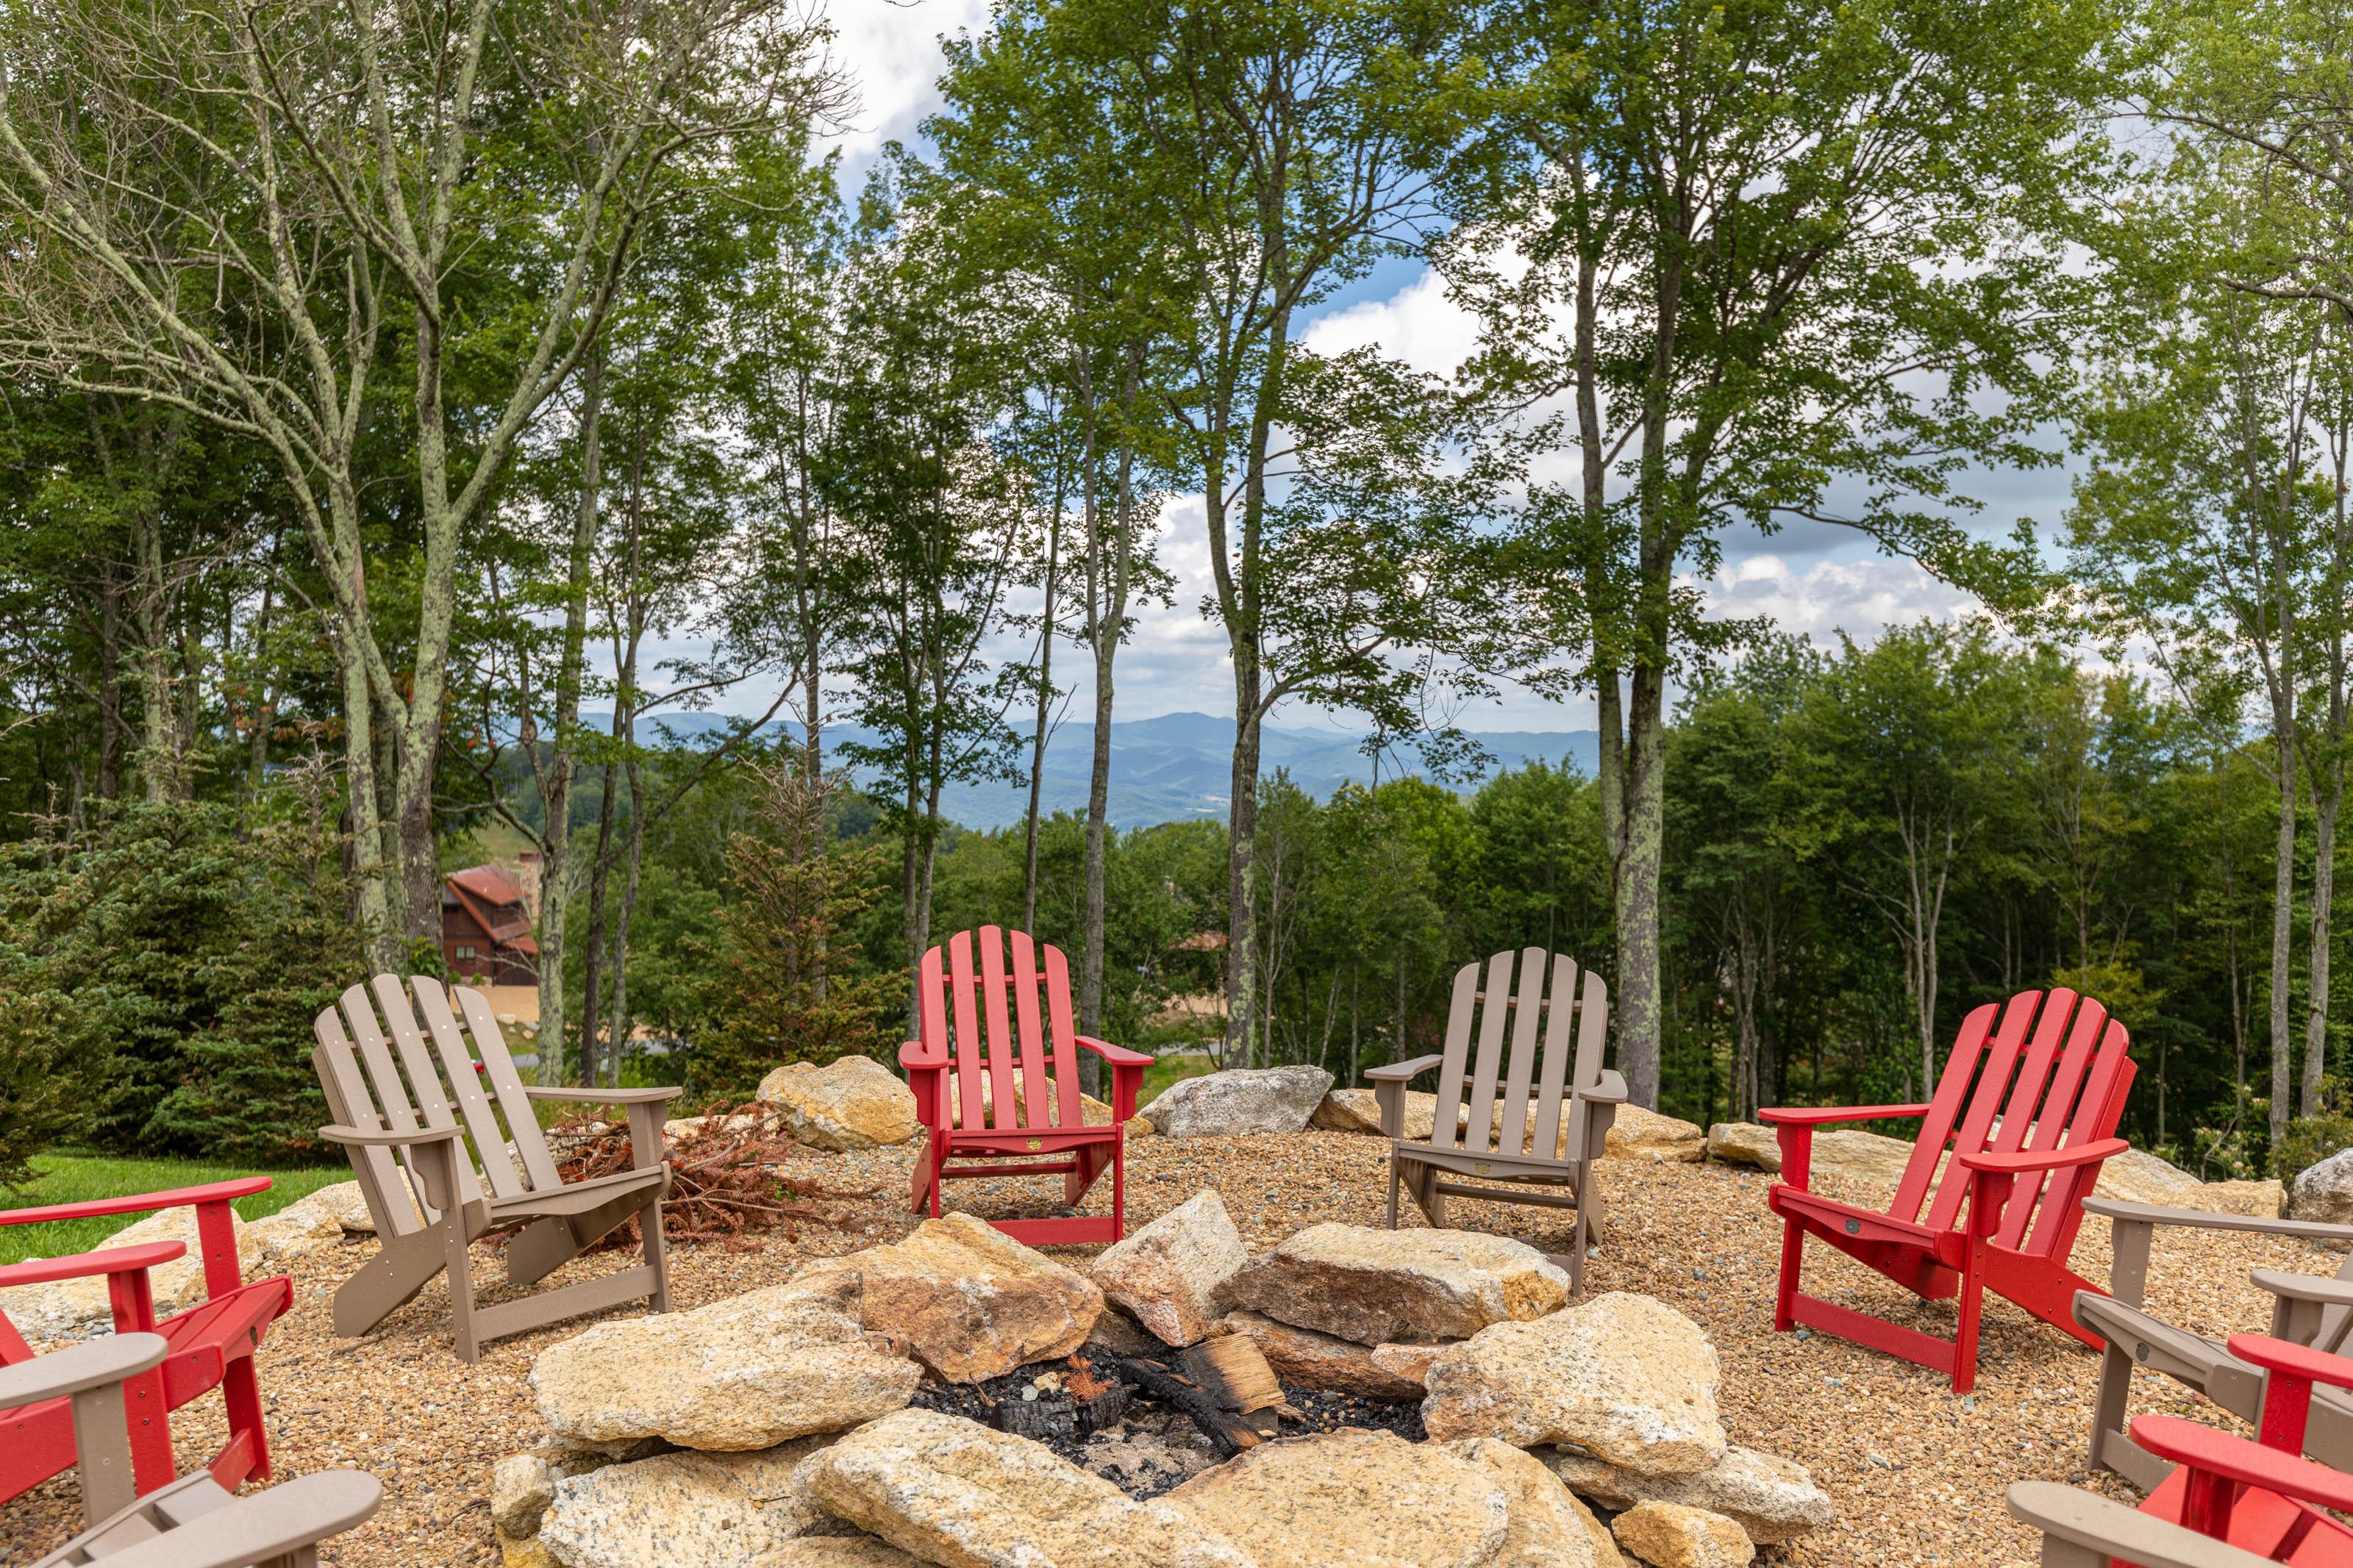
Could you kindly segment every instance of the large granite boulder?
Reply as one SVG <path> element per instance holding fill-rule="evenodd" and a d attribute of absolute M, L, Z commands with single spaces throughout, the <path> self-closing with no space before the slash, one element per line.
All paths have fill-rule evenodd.
<path fill-rule="evenodd" d="M 795 1477 L 794 1492 L 817 1507 L 940 1568 L 1256 1568 L 1251 1556 L 1168 1500 L 1137 1502 L 1113 1483 L 1062 1458 L 1042 1444 L 943 1414 L 912 1408 L 871 1423 L 808 1458 Z"/>
<path fill-rule="evenodd" d="M 540 1353 L 529 1376 L 542 1417 L 555 1435 L 575 1442 L 611 1443 L 657 1436 L 684 1447 L 716 1450 L 765 1450 L 793 1437 L 846 1428 L 906 1405 L 921 1375 L 919 1367 L 869 1332 L 860 1317 L 862 1288 L 857 1270 L 849 1268 L 756 1291 L 688 1311 L 603 1322 Z"/>
<path fill-rule="evenodd" d="M 1653 1568 L 1746 1568 L 1755 1556 L 1755 1546 L 1737 1522 L 1718 1514 L 1684 1505 L 1645 1500 L 1619 1516 L 1612 1524 L 1619 1545 Z"/>
<path fill-rule="evenodd" d="M 494 1467 L 490 1501 L 492 1522 L 501 1537 L 524 1540 L 536 1534 L 545 1513 L 554 1501 L 556 1477 L 547 1461 L 538 1455 L 519 1453 L 506 1457 Z"/>
<path fill-rule="evenodd" d="M 852 1054 L 820 1068 L 806 1062 L 788 1063 L 770 1072 L 757 1087 L 757 1099 L 776 1107 L 791 1137 L 809 1147 L 834 1152 L 901 1144 L 915 1136 L 919 1126 L 913 1092 L 894 1071 L 870 1058 Z"/>
<path fill-rule="evenodd" d="M 792 1539 L 839 1531 L 839 1524 L 793 1495 L 792 1483 L 797 1466 L 822 1446 L 824 1439 L 811 1437 L 761 1451 L 725 1454 L 675 1452 L 564 1478 L 554 1483 L 554 1499 L 537 1531 L 538 1542 L 563 1568 L 743 1568 Z"/>
<path fill-rule="evenodd" d="M 1311 1066 L 1299 1065 L 1259 1069 L 1230 1069 L 1175 1082 L 1138 1113 L 1162 1136 L 1192 1137 L 1294 1132 L 1303 1131 L 1334 1082 L 1331 1073 Z"/>
<path fill-rule="evenodd" d="M 1491 1436 L 1524 1447 L 1563 1443 L 1642 1474 L 1679 1474 L 1703 1470 L 1721 1459 L 1728 1444 L 1715 1402 L 1722 1372 L 1715 1349 L 1696 1324 L 1660 1300 L 1631 1293 L 1610 1292 L 1532 1322 L 1501 1322 L 1437 1357 L 1427 1373 L 1426 1428 L 1435 1441 Z"/>
<path fill-rule="evenodd" d="M 1535 1456 L 1498 1439 L 1478 1438 L 1448 1445 L 1456 1456 L 1484 1468 L 1506 1495 L 1508 1523 L 1504 1541 L 1490 1561 L 1489 1568 L 1622 1568 L 1622 1561 L 1610 1531 Z"/>
<path fill-rule="evenodd" d="M 1465 1339 L 1494 1323 L 1536 1318 L 1557 1310 L 1567 1300 L 1569 1277 L 1535 1248 L 1509 1238 L 1457 1230 L 1388 1230 L 1325 1223 L 1297 1233 L 1251 1262 L 1225 1287 L 1228 1300 L 1285 1322 L 1369 1345 Z"/>
<path fill-rule="evenodd" d="M 183 1206 L 149 1215 L 86 1249 L 102 1251 L 161 1242 L 180 1241 L 187 1249 L 182 1257 L 147 1270 L 157 1313 L 165 1316 L 201 1302 L 206 1296 L 196 1210 Z M 26 1337 L 37 1339 L 58 1335 L 89 1325 L 112 1322 L 108 1278 L 99 1276 L 0 1289 L 0 1310 Z M 261 1241 L 232 1209 L 229 1215 L 241 1268 L 253 1267 L 264 1259 Z"/>
<path fill-rule="evenodd" d="M 1605 1137 L 1605 1157 L 1646 1160 L 1663 1163 L 1684 1163 L 1701 1160 L 1706 1145 L 1704 1131 L 1696 1124 L 1630 1103 L 1620 1105 Z"/>
<path fill-rule="evenodd" d="M 967 1214 L 957 1213 L 925 1221 L 902 1241 L 802 1266 L 796 1280 L 845 1272 L 862 1278 L 864 1326 L 894 1336 L 934 1374 L 947 1381 L 970 1384 L 1005 1374 L 1028 1363 L 1066 1357 L 1084 1343 L 1104 1307 L 1103 1294 L 1089 1279 Z"/>
<path fill-rule="evenodd" d="M 807 1537 L 790 1542 L 754 1561 L 749 1568 L 925 1568 L 923 1561 L 875 1537 L 859 1535 L 832 1537 Z"/>
<path fill-rule="evenodd" d="M 1254 1311 L 1240 1310 L 1228 1314 L 1219 1324 L 1223 1331 L 1247 1334 L 1255 1341 L 1280 1382 L 1287 1386 L 1321 1389 L 1390 1402 L 1419 1401 L 1425 1394 L 1420 1369 L 1393 1369 L 1381 1363 L 1381 1352 L 1401 1350 L 1398 1346 L 1368 1347 L 1352 1341 L 1282 1323 Z"/>
<path fill-rule="evenodd" d="M 1187 1346 L 1205 1337 L 1222 1310 L 1219 1296 L 1223 1287 L 1250 1259 L 1241 1237 L 1216 1189 L 1206 1189 L 1099 1255 L 1091 1267 L 1092 1277 L 1110 1301 L 1123 1308 L 1166 1344 Z"/>
<path fill-rule="evenodd" d="M 1780 1171 L 1781 1160 L 1776 1128 L 1755 1122 L 1728 1121 L 1713 1124 L 1707 1131 L 1705 1151 L 1708 1157 L 1724 1163 L 1748 1165 L 1772 1173 Z"/>
<path fill-rule="evenodd" d="M 1311 1118 L 1310 1126 L 1319 1129 L 1377 1135 L 1383 1131 L 1376 1090 L 1366 1088 L 1334 1088 L 1324 1096 Z M 1409 1091 L 1404 1098 L 1404 1137 L 1415 1140 L 1428 1140 L 1435 1124 L 1437 1100 L 1435 1094 Z"/>
<path fill-rule="evenodd" d="M 2103 1163 L 2094 1195 L 2124 1201 L 2268 1218 L 2279 1217 L 2286 1205 L 2285 1186 L 2275 1179 L 2227 1181 L 2208 1183 L 2144 1150 L 2131 1149 Z"/>
<path fill-rule="evenodd" d="M 2344 1150 L 2306 1168 L 2294 1178 L 2287 1206 L 2287 1217 L 2339 1224 L 2353 1223 L 2353 1149 Z"/>
<path fill-rule="evenodd" d="M 1758 1545 L 1781 1543 L 1831 1522 L 1835 1513 L 1830 1498 L 1797 1462 L 1741 1447 L 1729 1447 L 1721 1459 L 1704 1470 L 1672 1475 L 1644 1474 L 1568 1450 L 1545 1450 L 1540 1456 L 1571 1489 L 1609 1510 L 1626 1510 L 1646 1500 L 1684 1504 L 1734 1518 Z"/>
<path fill-rule="evenodd" d="M 1176 1487 L 1166 1500 L 1250 1554 L 1262 1568 L 1319 1568 L 1341 1563 L 1355 1568 L 1488 1568 L 1504 1543 L 1511 1521 L 1508 1497 L 1485 1468 L 1429 1446 L 1409 1444 L 1393 1433 L 1347 1429 L 1261 1445 Z"/>

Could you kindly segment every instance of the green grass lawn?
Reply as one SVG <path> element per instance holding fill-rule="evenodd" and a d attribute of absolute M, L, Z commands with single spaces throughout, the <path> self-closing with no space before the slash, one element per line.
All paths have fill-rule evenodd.
<path fill-rule="evenodd" d="M 0 1204 L 7 1207 L 30 1207 L 168 1190 L 255 1174 L 268 1174 L 274 1180 L 270 1189 L 236 1202 L 235 1210 L 244 1220 L 257 1220 L 325 1185 L 350 1178 L 349 1165 L 264 1171 L 179 1159 L 149 1159 L 50 1154 L 35 1157 L 32 1163 L 40 1178 L 21 1193 L 0 1195 Z M 83 1251 L 146 1215 L 132 1215 L 0 1228 L 0 1264 Z"/>

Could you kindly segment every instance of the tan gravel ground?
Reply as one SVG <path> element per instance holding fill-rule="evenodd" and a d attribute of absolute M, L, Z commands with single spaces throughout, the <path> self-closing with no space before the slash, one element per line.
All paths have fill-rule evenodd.
<path fill-rule="evenodd" d="M 1978 1389 L 1969 1405 L 1951 1398 L 1940 1376 L 1826 1337 L 1775 1336 L 1769 1326 L 1779 1232 L 1763 1206 L 1767 1177 L 1734 1167 L 1610 1161 L 1601 1168 L 1612 1227 L 1589 1272 L 1592 1288 L 1651 1293 L 1687 1312 L 1710 1331 L 1725 1360 L 1724 1414 L 1734 1441 L 1802 1460 L 1838 1504 L 1838 1523 L 1762 1560 L 1803 1564 L 2025 1564 L 2035 1548 L 2001 1508 L 2003 1489 L 2021 1478 L 2083 1481 L 2082 1456 L 2097 1362 L 2092 1353 L 2001 1302 L 1988 1303 Z M 491 1464 L 543 1436 L 524 1379 L 535 1353 L 580 1328 L 565 1324 L 496 1344 L 470 1369 L 448 1351 L 446 1289 L 437 1284 L 366 1340 L 336 1341 L 328 1323 L 330 1293 L 374 1245 L 354 1240 L 297 1272 L 297 1303 L 259 1355 L 280 1476 L 357 1465 L 384 1479 L 387 1499 L 377 1517 L 326 1551 L 338 1568 L 495 1563 L 486 1494 Z M 1254 1251 L 1316 1222 L 1382 1223 L 1387 1145 L 1373 1136 L 1314 1132 L 1290 1137 L 1134 1141 L 1128 1157 L 1131 1226 L 1162 1214 L 1206 1185 L 1217 1186 Z M 772 1237 L 757 1255 L 681 1247 L 674 1252 L 674 1294 L 684 1308 L 778 1281 L 798 1258 L 849 1251 L 912 1226 L 901 1209 L 912 1150 L 807 1155 L 796 1166 L 822 1180 L 881 1186 L 842 1228 L 805 1226 L 797 1242 Z M 2337 1260 L 2296 1243 L 2160 1230 L 2149 1288 L 2151 1306 L 2175 1322 L 2218 1333 L 2262 1327 L 2269 1300 L 2247 1280 L 2253 1266 L 2329 1273 Z M 23 1563 L 61 1542 L 78 1510 L 78 1489 L 68 1478 L 0 1508 L 0 1563 Z M 1819 1250 L 1809 1254 L 1809 1284 L 1818 1294 L 1948 1333 L 1950 1306 L 1919 1307 L 1854 1264 Z M 1456 1201 L 1453 1223 L 1520 1237 L 1550 1250 L 1566 1247 L 1566 1221 L 1548 1210 Z M 960 1183 L 951 1196 L 979 1213 L 1013 1213 L 1050 1184 Z M 206 1399 L 178 1418 L 185 1466 L 219 1443 L 218 1400 Z M 2144 1374 L 2134 1408 L 2218 1416 L 2168 1382 Z M 2087 1220 L 2073 1264 L 2094 1280 L 2107 1277 L 2107 1226 Z M 570 1265 L 558 1279 L 627 1266 L 629 1256 L 607 1255 Z M 2100 1489 L 2133 1497 L 2111 1478 Z"/>

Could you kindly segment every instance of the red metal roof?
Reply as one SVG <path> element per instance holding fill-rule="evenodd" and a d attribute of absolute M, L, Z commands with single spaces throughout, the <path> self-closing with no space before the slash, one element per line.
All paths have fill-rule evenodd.
<path fill-rule="evenodd" d="M 538 950 L 531 931 L 533 921 L 523 905 L 521 889 L 501 868 L 492 865 L 482 865 L 450 873 L 444 879 L 448 889 L 489 934 L 493 942 L 522 953 L 535 954 Z"/>

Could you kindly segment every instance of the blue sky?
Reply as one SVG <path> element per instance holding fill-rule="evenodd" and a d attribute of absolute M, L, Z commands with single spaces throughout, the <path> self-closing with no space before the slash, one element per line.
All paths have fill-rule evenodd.
<path fill-rule="evenodd" d="M 1768 538 L 1740 528 L 1725 537 L 1722 572 L 1701 587 L 1713 610 L 1727 616 L 1769 616 L 1779 626 L 1827 644 L 1841 631 L 1867 641 L 1888 624 L 1968 615 L 1973 601 L 1905 561 L 1885 558 L 1853 532 L 1830 525 L 1797 524 Z M 987 0 L 832 0 L 839 58 L 857 80 L 861 108 L 840 141 L 847 187 L 853 192 L 886 140 L 916 141 L 918 121 L 937 106 L 938 38 L 986 26 Z M 1208 579 L 1199 500 L 1181 497 L 1166 513 L 1160 552 L 1178 582 L 1173 606 L 1148 610 L 1118 665 L 1119 712 L 1124 720 L 1183 710 L 1227 711 L 1232 698 L 1222 633 L 1198 613 Z M 1469 340 L 1468 323 L 1420 265 L 1400 258 L 1386 263 L 1321 309 L 1308 333 L 1319 349 L 1372 343 L 1426 370 L 1448 372 Z M 2068 473 L 2056 469 L 1978 475 L 1971 491 L 1987 505 L 1979 523 L 1989 531 L 2006 532 L 2020 515 L 2055 524 L 2067 501 Z M 1594 709 L 1587 697 L 1554 702 L 1516 688 L 1458 719 L 1472 730 L 1563 730 L 1590 727 Z M 1056 654 L 1058 684 L 1075 685 L 1084 711 L 1089 675 L 1083 651 L 1065 647 Z M 1302 710 L 1280 715 L 1287 726 L 1352 728 L 1345 719 Z M 744 692 L 728 707 L 757 710 L 773 695 Z"/>

